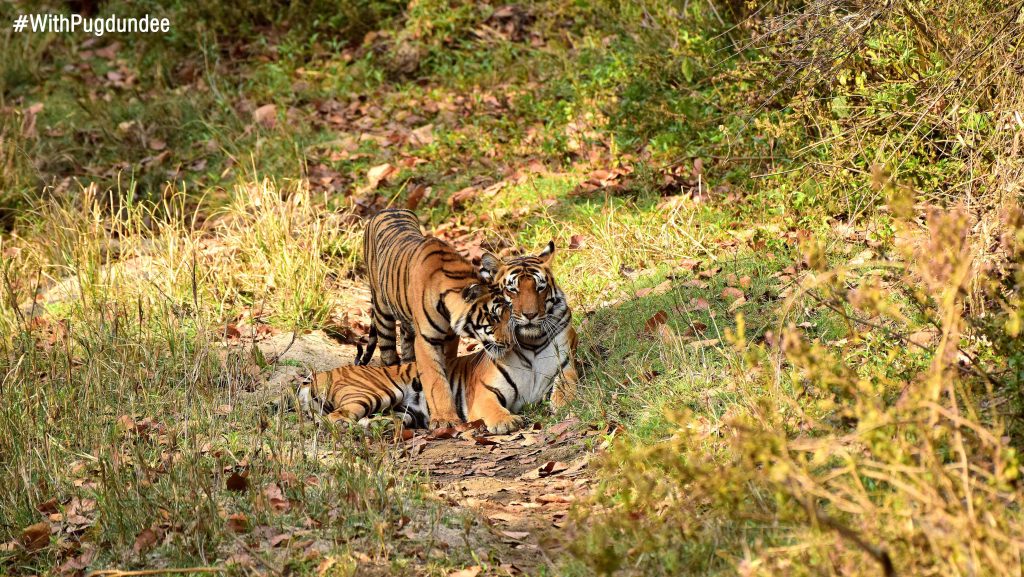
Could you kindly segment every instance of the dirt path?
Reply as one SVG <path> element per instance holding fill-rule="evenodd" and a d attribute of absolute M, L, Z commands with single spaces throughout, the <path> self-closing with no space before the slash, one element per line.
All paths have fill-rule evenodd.
<path fill-rule="evenodd" d="M 438 432 L 422 432 L 405 442 L 406 454 L 412 466 L 429 473 L 437 495 L 452 506 L 473 512 L 490 537 L 480 544 L 490 549 L 489 556 L 499 558 L 501 567 L 510 573 L 529 572 L 564 546 L 561 528 L 567 525 L 569 510 L 574 501 L 589 493 L 591 479 L 587 465 L 594 452 L 592 440 L 599 432 L 573 418 L 544 429 L 536 426 L 508 435 L 485 436 L 471 430 L 462 432 L 455 438 L 437 440 Z M 440 436 L 448 436 L 451 431 L 441 431 Z"/>
<path fill-rule="evenodd" d="M 470 541 L 477 557 L 490 560 L 493 570 L 479 575 L 532 574 L 565 545 L 561 528 L 568 523 L 569 511 L 574 501 L 589 493 L 591 482 L 588 465 L 597 448 L 600 431 L 572 418 L 545 428 L 537 424 L 509 435 L 490 435 L 468 427 L 435 431 L 417 430 L 404 433 L 400 455 L 411 468 L 424 472 L 430 479 L 436 497 L 457 511 L 469 511 L 477 520 Z M 324 370 L 352 362 L 354 347 L 340 344 L 318 331 L 291 337 L 291 333 L 274 335 L 257 344 L 266 357 L 280 361 L 260 394 L 265 398 L 277 398 L 309 369 Z M 465 545 L 462 536 L 433 535 L 441 541 L 450 541 L 452 546 Z"/>

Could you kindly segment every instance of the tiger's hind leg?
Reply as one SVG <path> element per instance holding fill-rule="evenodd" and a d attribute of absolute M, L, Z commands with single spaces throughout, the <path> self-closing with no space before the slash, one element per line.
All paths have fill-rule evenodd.
<path fill-rule="evenodd" d="M 373 313 L 373 325 L 372 329 L 376 334 L 382 364 L 386 366 L 390 366 L 399 364 L 399 360 L 396 347 L 396 321 L 394 317 L 385 313 L 379 308 L 375 306 Z"/>
<path fill-rule="evenodd" d="M 415 330 L 411 323 L 402 322 L 401 327 L 401 339 L 400 343 L 401 349 L 401 354 L 400 358 L 402 363 L 410 363 L 415 361 L 414 343 L 415 339 Z"/>
<path fill-rule="evenodd" d="M 357 342 L 356 345 L 357 350 L 353 364 L 357 366 L 363 366 L 369 364 L 376 349 L 377 343 L 377 334 L 375 326 L 371 326 L 369 333 L 368 340 L 365 352 L 361 344 Z"/>

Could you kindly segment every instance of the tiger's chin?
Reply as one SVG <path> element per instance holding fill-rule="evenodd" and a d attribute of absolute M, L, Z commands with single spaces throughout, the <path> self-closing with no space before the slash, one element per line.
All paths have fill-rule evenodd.
<path fill-rule="evenodd" d="M 534 340 L 544 338 L 547 334 L 547 324 L 544 322 L 530 322 L 532 323 L 518 324 L 514 327 L 516 338 L 524 340 Z"/>

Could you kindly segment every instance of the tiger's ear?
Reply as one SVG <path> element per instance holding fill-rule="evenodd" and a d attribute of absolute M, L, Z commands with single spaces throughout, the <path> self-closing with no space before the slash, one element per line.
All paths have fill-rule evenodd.
<path fill-rule="evenodd" d="M 480 298 L 483 294 L 483 286 L 475 283 L 466 287 L 462 290 L 461 295 L 465 302 L 471 303 Z"/>
<path fill-rule="evenodd" d="M 481 262 L 479 274 L 482 280 L 487 283 L 493 283 L 496 279 L 498 270 L 501 264 L 501 260 L 496 256 L 489 252 L 484 252 L 481 258 Z"/>
<path fill-rule="evenodd" d="M 555 244 L 553 240 L 551 240 L 540 254 L 537 255 L 537 257 L 543 264 L 547 264 L 551 259 L 555 251 Z"/>

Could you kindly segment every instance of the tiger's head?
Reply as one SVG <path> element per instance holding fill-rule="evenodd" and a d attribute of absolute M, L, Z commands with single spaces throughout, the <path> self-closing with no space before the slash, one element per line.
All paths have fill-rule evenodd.
<path fill-rule="evenodd" d="M 455 318 L 452 324 L 455 334 L 475 340 L 481 344 L 485 352 L 491 357 L 497 359 L 503 357 L 511 348 L 514 343 L 512 334 L 511 315 L 512 307 L 511 302 L 498 288 L 491 285 L 475 284 L 462 290 L 462 296 L 467 305 L 464 311 Z"/>
<path fill-rule="evenodd" d="M 537 340 L 557 332 L 566 322 L 568 309 L 564 295 L 555 282 L 551 266 L 556 244 L 551 240 L 540 254 L 508 258 L 503 260 L 490 253 L 484 253 L 481 259 L 480 275 L 483 280 L 499 289 L 511 304 L 511 323 L 517 340 Z"/>

